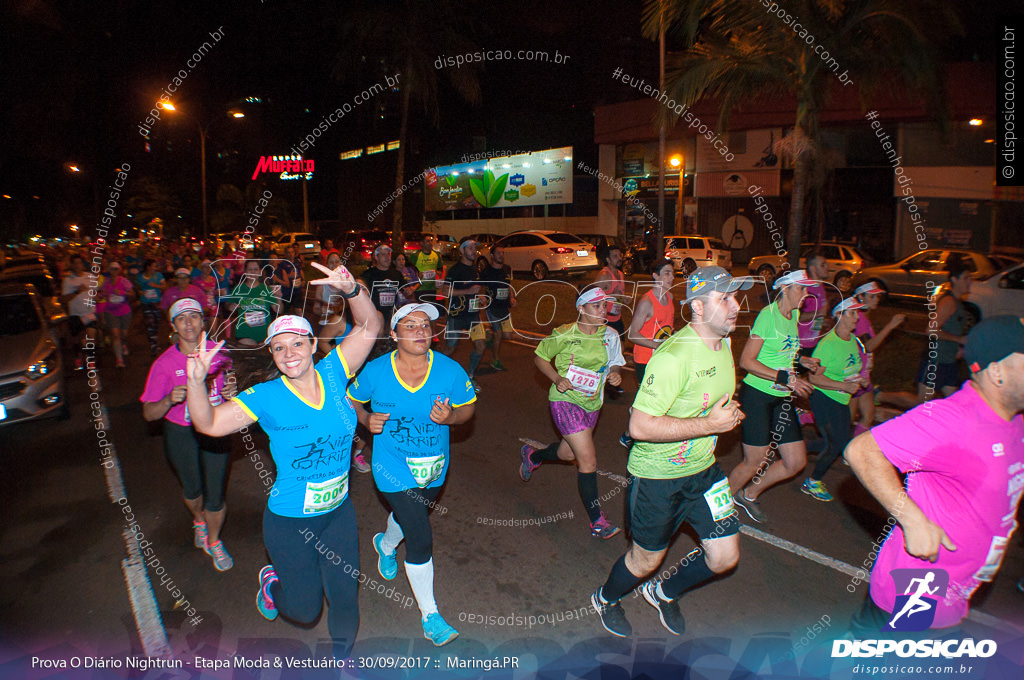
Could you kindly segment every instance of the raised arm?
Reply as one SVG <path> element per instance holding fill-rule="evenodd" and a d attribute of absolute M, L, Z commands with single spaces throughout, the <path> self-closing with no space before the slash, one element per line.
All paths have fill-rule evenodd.
<path fill-rule="evenodd" d="M 334 271 L 313 261 L 313 266 L 326 274 L 326 278 L 312 281 L 312 285 L 327 285 L 345 296 L 352 313 L 354 327 L 349 335 L 344 338 L 338 347 L 349 369 L 354 372 L 362 365 L 380 336 L 383 326 L 383 318 L 376 310 L 365 287 L 360 286 L 348 270 L 341 264 Z M 335 324 L 342 324 L 345 318 L 341 314 Z M 329 331 L 334 324 L 323 327 Z M 355 297 L 347 297 L 355 292 Z"/>

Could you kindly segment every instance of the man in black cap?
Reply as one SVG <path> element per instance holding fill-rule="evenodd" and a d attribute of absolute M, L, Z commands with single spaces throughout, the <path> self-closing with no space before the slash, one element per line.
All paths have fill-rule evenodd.
<path fill-rule="evenodd" d="M 889 630 L 901 613 L 896 598 L 904 594 L 898 581 L 906 568 L 934 572 L 944 592 L 935 592 L 931 628 L 955 627 L 968 613 L 969 598 L 982 582 L 993 580 L 1016 525 L 1015 519 L 1024 484 L 1024 319 L 1002 315 L 979 323 L 967 336 L 963 353 L 972 375 L 959 390 L 942 400 L 927 402 L 854 438 L 844 453 L 857 477 L 898 523 L 889 533 L 872 568 L 869 596 L 850 624 L 854 634 L 875 636 L 884 625 Z M 899 474 L 907 473 L 906 489 Z"/>

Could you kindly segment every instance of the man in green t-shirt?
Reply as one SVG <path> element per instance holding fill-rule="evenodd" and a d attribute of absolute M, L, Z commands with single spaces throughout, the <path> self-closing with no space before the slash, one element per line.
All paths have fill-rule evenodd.
<path fill-rule="evenodd" d="M 421 251 L 418 251 L 412 259 L 413 264 L 419 273 L 420 284 L 416 291 L 418 298 L 423 301 L 433 302 L 436 298 L 436 281 L 439 277 L 442 266 L 440 254 L 433 250 L 433 237 L 424 233 L 421 242 Z"/>
<path fill-rule="evenodd" d="M 739 557 L 738 522 L 728 481 L 713 458 L 717 435 L 734 429 L 745 416 L 732 396 L 735 385 L 735 369 L 728 336 L 735 329 L 738 312 L 737 291 L 750 289 L 754 283 L 748 278 L 734 279 L 721 267 L 700 267 L 687 279 L 686 302 L 691 306 L 692 322 L 660 345 L 651 357 L 630 415 L 629 431 L 634 440 L 627 467 L 633 477 L 629 498 L 632 535 L 631 548 L 615 563 L 605 584 L 590 597 L 606 631 L 624 638 L 633 632 L 618 601 L 659 568 L 674 534 L 686 520 L 701 538 L 701 545 L 668 570 L 673 574 L 665 581 L 648 580 L 640 587 L 645 600 L 658 611 L 663 626 L 673 634 L 682 635 L 686 625 L 677 603 L 679 596 L 717 575 L 735 568 Z"/>

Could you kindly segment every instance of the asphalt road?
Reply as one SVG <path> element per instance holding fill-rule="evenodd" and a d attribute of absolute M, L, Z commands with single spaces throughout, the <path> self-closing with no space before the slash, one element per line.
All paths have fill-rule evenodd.
<path fill-rule="evenodd" d="M 451 472 L 433 516 L 437 602 L 443 615 L 462 633 L 458 640 L 437 651 L 421 635 L 418 613 L 403 573 L 379 592 L 365 585 L 360 593 L 361 625 L 353 663 L 401 664 L 400 657 L 415 657 L 428 668 L 346 671 L 376 677 L 433 677 L 454 658 L 477 660 L 515 656 L 520 671 L 455 668 L 456 677 L 547 677 L 589 676 L 600 665 L 608 677 L 678 677 L 683 664 L 692 665 L 697 677 L 855 677 L 852 659 L 832 661 L 821 639 L 841 634 L 866 593 L 866 584 L 855 581 L 886 521 L 881 509 L 840 462 L 824 478 L 837 500 L 824 504 L 803 495 L 793 481 L 763 496 L 770 523 L 744 529 L 738 570 L 686 596 L 681 604 L 689 626 L 682 639 L 668 634 L 641 597 L 623 603 L 635 631 L 633 639 L 619 640 L 606 635 L 589 606 L 589 598 L 628 543 L 622 534 L 604 542 L 590 537 L 571 466 L 547 464 L 526 484 L 518 478 L 519 437 L 554 440 L 544 381 L 533 366 L 530 340 L 508 343 L 502 352 L 507 373 L 479 372 L 481 388 L 475 419 L 453 431 Z M 100 400 L 110 416 L 103 430 L 114 445 L 123 480 L 124 502 L 118 504 L 90 416 L 88 385 L 82 372 L 69 378 L 73 419 L 21 424 L 0 429 L 0 449 L 7 478 L 0 543 L 0 677 L 52 677 L 40 661 L 92 655 L 122 660 L 144 656 L 162 630 L 175 657 L 186 661 L 180 670 L 155 669 L 132 677 L 333 677 L 285 669 L 202 669 L 194 658 L 290 659 L 326 653 L 326 618 L 307 628 L 263 620 L 254 606 L 258 571 L 267 561 L 261 537 L 265 495 L 257 469 L 236 438 L 228 489 L 228 519 L 222 535 L 236 565 L 219 574 L 203 552 L 193 547 L 189 518 L 180 500 L 180 488 L 164 458 L 160 432 L 143 421 L 139 399 L 150 360 L 140 337 L 134 336 L 127 370 L 115 370 L 109 350 L 99 356 Z M 1024 631 L 1023 597 L 1013 586 L 1024 573 L 1024 553 L 1019 534 L 1011 543 L 998 578 L 974 596 L 970 634 L 1000 641 L 1000 653 L 981 677 L 1018 677 Z M 627 372 L 624 398 L 606 403 L 596 431 L 603 506 L 616 524 L 622 520 L 626 451 L 618 443 L 636 385 Z M 138 624 L 125 575 L 124 504 L 130 508 L 179 596 L 150 569 L 148 582 L 132 586 L 143 595 L 150 588 L 161 615 Z M 359 525 L 359 569 L 380 583 L 370 538 L 383 528 L 387 513 L 368 475 L 353 474 L 351 489 Z M 719 438 L 718 461 L 727 473 L 740 459 L 738 430 Z M 667 555 L 665 566 L 681 560 L 696 544 L 684 527 Z M 131 668 L 81 669 L 82 677 L 129 677 Z M 462 344 L 455 358 L 466 361 L 469 343 Z M 198 622 L 185 617 L 187 605 L 196 608 Z M 261 435 L 262 460 L 271 460 Z"/>

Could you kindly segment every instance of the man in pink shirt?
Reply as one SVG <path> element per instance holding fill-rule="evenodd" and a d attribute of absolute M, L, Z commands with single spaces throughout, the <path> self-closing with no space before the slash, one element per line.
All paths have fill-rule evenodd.
<path fill-rule="evenodd" d="M 954 627 L 967 615 L 970 596 L 982 582 L 993 580 L 1016 524 L 1014 520 L 1024 484 L 1024 319 L 1004 315 L 981 322 L 967 336 L 964 353 L 972 378 L 948 398 L 923 404 L 855 438 L 845 451 L 846 458 L 861 482 L 896 520 L 872 568 L 869 596 L 851 623 L 852 632 L 861 637 L 878 637 L 879 630 L 918 630 Z M 899 473 L 907 473 L 905 490 Z"/>
<path fill-rule="evenodd" d="M 806 271 L 809 279 L 816 281 L 814 285 L 806 287 L 806 295 L 800 308 L 800 314 L 798 328 L 802 356 L 811 356 L 819 340 L 830 330 L 828 326 L 828 312 L 830 308 L 824 281 L 828 278 L 826 258 L 820 253 L 815 252 L 808 255 L 806 262 Z"/>

